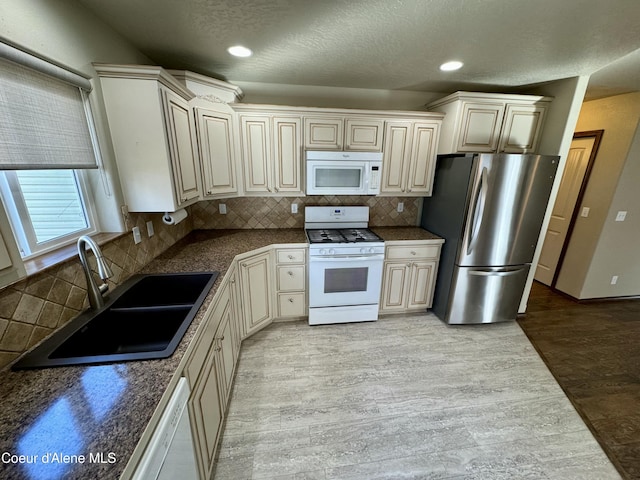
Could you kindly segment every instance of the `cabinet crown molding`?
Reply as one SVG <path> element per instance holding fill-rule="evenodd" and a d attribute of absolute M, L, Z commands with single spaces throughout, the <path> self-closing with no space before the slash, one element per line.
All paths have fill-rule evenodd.
<path fill-rule="evenodd" d="M 543 102 L 551 102 L 554 97 L 542 96 L 538 95 L 518 94 L 486 93 L 482 92 L 459 91 L 425 105 L 426 109 L 433 109 L 445 104 L 460 100 L 471 100 L 475 101 L 480 100 L 489 101 L 493 100 L 499 102 L 516 102 L 520 101 L 528 103 Z"/>
<path fill-rule="evenodd" d="M 225 103 L 231 103 L 240 102 L 245 95 L 241 88 L 237 86 L 224 81 L 186 70 L 175 70 L 169 69 L 167 71 L 187 88 L 194 91 L 198 97 L 204 97 L 215 96 Z"/>
<path fill-rule="evenodd" d="M 195 98 L 195 94 L 181 84 L 163 68 L 158 66 L 144 65 L 127 65 L 113 64 L 93 63 L 93 66 L 100 78 L 114 78 L 156 81 L 168 88 L 188 101 Z"/>

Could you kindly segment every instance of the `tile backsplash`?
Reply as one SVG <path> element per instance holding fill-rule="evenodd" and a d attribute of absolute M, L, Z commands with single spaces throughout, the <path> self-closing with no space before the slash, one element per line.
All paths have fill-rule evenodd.
<path fill-rule="evenodd" d="M 135 245 L 132 234 L 126 233 L 100 247 L 114 274 L 108 281 L 111 290 L 121 283 L 194 229 L 241 229 L 304 228 L 304 207 L 314 205 L 368 205 L 370 209 L 370 226 L 415 226 L 417 222 L 422 203 L 422 198 L 410 197 L 329 196 L 311 196 L 306 197 L 245 197 L 199 202 L 189 208 L 190 214 L 186 220 L 175 226 L 166 226 L 161 219 L 161 214 L 130 214 L 127 228 L 130 233 L 132 226 L 138 226 L 142 234 L 142 243 Z M 88 307 L 86 284 L 78 258 L 75 254 L 71 259 L 35 274 L 21 281 L 0 290 L 0 368 L 6 365 Z M 149 219 L 153 221 L 155 233 L 153 237 L 147 237 L 146 223 Z M 227 214 L 223 215 L 218 212 L 220 203 L 226 204 Z M 291 214 L 291 203 L 298 204 L 298 214 Z M 404 203 L 403 213 L 397 212 L 398 201 Z M 91 253 L 88 260 L 95 265 L 94 258 Z"/>
<path fill-rule="evenodd" d="M 40 272 L 12 285 L 0 290 L 0 368 L 10 362 L 88 307 L 86 281 L 76 254 L 71 259 Z M 100 247 L 114 275 L 108 281 L 111 290 L 121 283 L 192 230 L 191 217 L 175 226 L 168 226 L 161 222 L 161 214 L 131 214 L 129 220 L 128 230 L 137 225 L 143 233 L 141 243 L 136 245 L 131 234 L 124 234 Z M 149 220 L 153 221 L 155 233 L 151 238 L 147 236 L 146 224 Z M 95 265 L 93 254 L 88 254 L 89 262 Z"/>
<path fill-rule="evenodd" d="M 193 225 L 195 229 L 256 229 L 279 228 L 304 228 L 304 207 L 319 205 L 365 205 L 370 207 L 370 226 L 415 226 L 418 222 L 418 216 L 421 210 L 422 198 L 414 197 L 337 196 L 306 196 L 304 197 L 243 197 L 199 202 L 192 207 Z M 221 203 L 226 205 L 227 214 L 219 214 L 219 207 Z M 291 204 L 298 204 L 298 213 L 291 214 Z M 397 212 L 398 202 L 404 202 L 404 209 L 402 213 Z"/>

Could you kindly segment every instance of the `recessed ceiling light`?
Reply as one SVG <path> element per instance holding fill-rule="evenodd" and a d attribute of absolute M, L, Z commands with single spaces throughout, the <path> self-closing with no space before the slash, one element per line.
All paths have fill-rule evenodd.
<path fill-rule="evenodd" d="M 231 55 L 239 57 L 248 57 L 252 55 L 252 51 L 249 49 L 245 47 L 240 45 L 236 45 L 236 46 L 229 47 L 227 50 Z"/>
<path fill-rule="evenodd" d="M 444 63 L 439 67 L 441 71 L 454 71 L 460 69 L 463 65 L 463 63 L 459 61 L 450 61 L 445 63 Z"/>

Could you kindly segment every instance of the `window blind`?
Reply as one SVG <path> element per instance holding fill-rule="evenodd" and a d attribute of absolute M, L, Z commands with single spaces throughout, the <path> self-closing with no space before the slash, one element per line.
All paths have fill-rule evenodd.
<path fill-rule="evenodd" d="M 78 83 L 90 85 L 87 80 L 71 72 L 0 43 L 0 118 L 0 169 L 9 170 L 48 169 L 72 169 L 97 168 L 95 153 L 88 121 L 83 89 Z M 47 73 L 43 73 L 47 64 L 51 67 Z"/>

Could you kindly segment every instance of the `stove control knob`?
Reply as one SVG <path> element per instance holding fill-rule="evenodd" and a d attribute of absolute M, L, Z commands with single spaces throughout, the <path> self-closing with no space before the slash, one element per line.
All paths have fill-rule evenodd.
<path fill-rule="evenodd" d="M 326 254 L 326 250 L 324 249 L 320 249 L 319 253 L 320 255 L 324 255 Z"/>
<path fill-rule="evenodd" d="M 370 247 L 368 251 L 368 253 L 374 253 L 374 248 L 372 247 Z"/>
<path fill-rule="evenodd" d="M 361 248 L 360 251 L 360 253 L 365 254 L 363 253 L 367 253 L 367 252 L 366 248 Z"/>
<path fill-rule="evenodd" d="M 330 249 L 329 252 L 330 255 L 334 255 L 335 254 L 335 250 L 334 249 Z"/>

